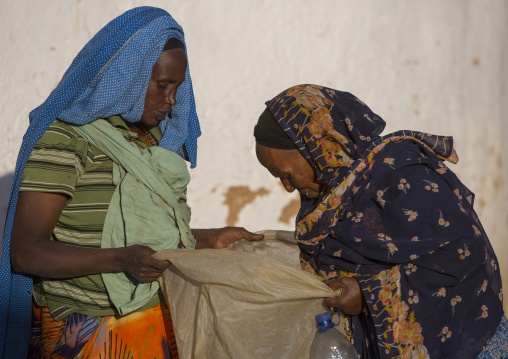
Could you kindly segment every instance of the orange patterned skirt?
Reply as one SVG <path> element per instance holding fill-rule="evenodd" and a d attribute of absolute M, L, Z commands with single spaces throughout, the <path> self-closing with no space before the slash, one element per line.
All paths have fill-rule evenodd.
<path fill-rule="evenodd" d="M 81 359 L 92 358 L 110 359 L 117 358 L 143 358 L 178 359 L 178 353 L 170 313 L 166 304 L 162 303 L 153 308 L 119 317 L 113 316 L 97 317 L 74 313 L 58 323 L 51 316 L 47 306 L 40 307 L 33 300 L 32 329 L 29 353 L 29 358 L 47 358 L 60 359 L 77 358 Z"/>

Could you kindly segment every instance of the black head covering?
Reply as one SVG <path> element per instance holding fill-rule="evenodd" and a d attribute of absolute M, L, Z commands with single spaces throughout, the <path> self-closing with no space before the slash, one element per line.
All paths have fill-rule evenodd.
<path fill-rule="evenodd" d="M 254 136 L 257 143 L 266 147 L 285 150 L 297 149 L 297 148 L 294 142 L 286 133 L 277 122 L 270 110 L 266 108 L 259 118 L 258 122 L 254 129 Z"/>

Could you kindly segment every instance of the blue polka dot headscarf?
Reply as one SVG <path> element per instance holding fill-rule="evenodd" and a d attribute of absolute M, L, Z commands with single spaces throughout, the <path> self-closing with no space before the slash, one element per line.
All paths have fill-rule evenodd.
<path fill-rule="evenodd" d="M 165 10 L 152 7 L 139 7 L 126 12 L 109 23 L 95 35 L 76 57 L 58 85 L 43 104 L 29 113 L 30 125 L 24 137 L 17 162 L 2 246 L 0 277 L 1 290 L 0 295 L 0 358 L 9 358 L 26 357 L 30 329 L 32 277 L 11 271 L 10 256 L 10 241 L 20 182 L 24 167 L 36 143 L 52 122 L 57 118 L 72 124 L 84 124 L 114 115 L 121 115 L 126 121 L 133 122 L 139 121 L 143 112 L 145 96 L 152 68 L 169 38 L 179 39 L 185 46 L 183 29 Z M 185 80 L 179 87 L 176 97 L 177 103 L 171 114 L 171 118 L 167 118 L 159 124 L 163 136 L 158 146 L 172 151 L 189 160 L 193 168 L 196 164 L 197 150 L 197 139 L 201 134 L 195 106 L 195 102 L 189 70 L 187 66 Z"/>

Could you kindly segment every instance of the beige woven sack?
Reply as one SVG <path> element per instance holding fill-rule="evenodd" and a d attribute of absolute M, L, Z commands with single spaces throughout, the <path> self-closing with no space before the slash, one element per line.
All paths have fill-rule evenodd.
<path fill-rule="evenodd" d="M 156 253 L 156 258 L 169 260 L 172 264 L 160 280 L 161 287 L 170 308 L 181 359 L 195 358 L 266 359 L 289 359 L 308 358 L 312 341 L 317 331 L 315 316 L 324 312 L 323 298 L 334 296 L 334 291 L 310 274 L 301 270 L 299 264 L 299 250 L 290 231 L 263 231 L 265 239 L 259 242 L 238 241 L 225 250 L 164 250 Z"/>

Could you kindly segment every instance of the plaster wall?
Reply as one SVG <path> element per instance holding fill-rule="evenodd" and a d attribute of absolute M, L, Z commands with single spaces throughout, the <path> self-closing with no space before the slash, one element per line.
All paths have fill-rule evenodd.
<path fill-rule="evenodd" d="M 508 52 L 508 1 L 438 0 L 396 2 L 389 0 L 325 0 L 315 1 L 293 0 L 184 0 L 139 1 L 135 0 L 47 0 L 43 1 L 3 0 L 0 6 L 0 105 L 2 134 L 0 144 L 0 216 L 4 217 L 12 175 L 23 134 L 27 127 L 29 111 L 42 103 L 56 85 L 78 51 L 107 22 L 133 6 L 152 5 L 167 9 L 185 30 L 191 72 L 203 134 L 199 141 L 198 166 L 190 172 L 189 202 L 193 210 L 193 227 L 243 226 L 251 230 L 272 229 L 293 229 L 298 203 L 297 193 L 290 194 L 258 164 L 254 152 L 253 127 L 267 100 L 293 84 L 313 83 L 352 92 L 388 122 L 385 134 L 400 129 L 409 129 L 444 135 L 453 135 L 460 162 L 449 166 L 476 195 L 476 209 L 499 257 L 505 288 L 508 281 L 508 188 L 505 181 L 508 175 L 508 164 L 501 149 L 508 136 L 507 68 Z"/>

